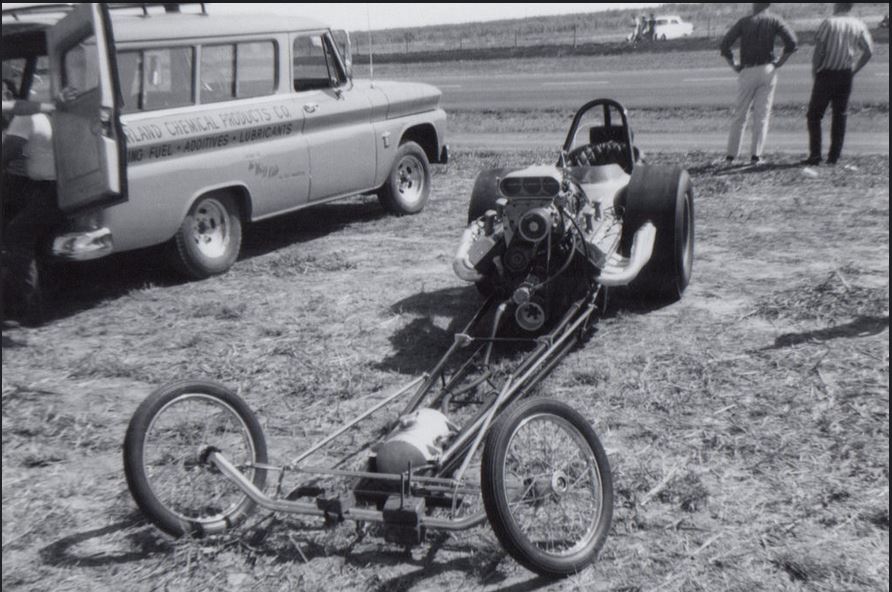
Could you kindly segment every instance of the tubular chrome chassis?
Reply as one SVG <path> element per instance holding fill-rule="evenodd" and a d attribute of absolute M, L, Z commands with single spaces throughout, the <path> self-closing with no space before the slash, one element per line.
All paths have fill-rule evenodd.
<path fill-rule="evenodd" d="M 209 449 L 201 456 L 235 484 L 256 504 L 269 511 L 332 518 L 332 512 L 316 503 L 290 499 L 291 495 L 281 497 L 282 481 L 288 471 L 307 475 L 367 479 L 399 485 L 400 495 L 424 496 L 433 494 L 445 496 L 452 509 L 447 519 L 426 515 L 420 517 L 420 525 L 426 528 L 454 531 L 469 529 L 483 522 L 487 518 L 482 510 L 470 516 L 456 518 L 455 512 L 460 494 L 478 492 L 479 488 L 468 489 L 462 478 L 497 415 L 547 376 L 557 364 L 581 339 L 594 316 L 599 314 L 598 296 L 604 288 L 597 284 L 583 297 L 575 302 L 549 333 L 532 338 L 511 338 L 497 337 L 499 325 L 508 305 L 507 301 L 497 305 L 495 296 L 489 297 L 461 332 L 455 334 L 452 345 L 430 372 L 417 377 L 300 454 L 284 467 L 254 463 L 253 468 L 278 472 L 279 477 L 275 495 L 271 497 L 258 488 L 217 449 Z M 372 414 L 415 390 L 399 416 L 415 412 L 429 399 L 432 405 L 442 404 L 444 398 L 469 392 L 485 386 L 496 392 L 458 432 L 443 453 L 431 463 L 421 467 L 410 467 L 403 474 L 394 474 L 338 469 L 347 458 L 331 467 L 306 466 L 302 463 Z M 533 346 L 498 385 L 493 374 L 491 356 L 494 345 L 501 342 L 525 343 Z M 383 512 L 374 508 L 350 506 L 338 512 L 337 521 L 346 520 L 379 523 L 385 522 Z M 459 369 L 447 377 L 449 363 L 459 352 L 476 346 Z M 492 309 L 494 313 L 490 336 L 476 336 L 472 333 Z M 474 362 L 479 359 L 483 362 L 479 374 L 457 390 L 453 390 L 473 373 Z M 424 470 L 431 475 L 418 475 L 417 470 Z M 349 456 L 369 450 L 365 447 Z"/>

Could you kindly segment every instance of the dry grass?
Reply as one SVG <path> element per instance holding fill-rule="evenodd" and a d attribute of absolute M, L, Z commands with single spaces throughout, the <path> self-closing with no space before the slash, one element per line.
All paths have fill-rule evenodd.
<path fill-rule="evenodd" d="M 537 579 L 506 557 L 488 527 L 432 540 L 409 554 L 346 526 L 328 531 L 312 520 L 258 515 L 234 534 L 201 541 L 172 542 L 141 521 L 124 483 L 119 450 L 129 416 L 149 390 L 170 379 L 187 376 L 210 377 L 238 390 L 260 414 L 274 460 L 283 461 L 374 400 L 376 394 L 425 369 L 477 305 L 476 293 L 451 276 L 450 265 L 476 169 L 550 160 L 552 153 L 458 152 L 450 165 L 438 169 L 433 202 L 419 217 L 387 218 L 372 198 L 363 197 L 250 228 L 244 256 L 227 276 L 180 284 L 146 253 L 91 264 L 61 278 L 55 319 L 41 329 L 3 328 L 3 589 L 22 590 L 163 590 L 457 590 L 888 590 L 889 376 L 888 317 L 889 157 L 858 157 L 849 162 L 859 169 L 824 168 L 812 179 L 777 155 L 770 171 L 724 175 L 705 165 L 716 154 L 651 155 L 658 162 L 686 161 L 697 184 L 698 249 L 694 282 L 681 303 L 655 311 L 619 297 L 588 344 L 569 355 L 540 391 L 575 405 L 593 422 L 610 455 L 616 488 L 615 526 L 597 565 L 562 583 Z M 368 431 L 349 435 L 339 450 L 364 443 Z"/>

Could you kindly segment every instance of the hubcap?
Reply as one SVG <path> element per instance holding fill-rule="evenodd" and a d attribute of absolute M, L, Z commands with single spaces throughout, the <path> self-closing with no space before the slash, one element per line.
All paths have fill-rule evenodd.
<path fill-rule="evenodd" d="M 206 198 L 198 204 L 192 217 L 191 238 L 201 254 L 209 258 L 217 258 L 223 256 L 227 250 L 230 238 L 230 228 L 226 209 L 218 200 L 211 198 Z"/>
<path fill-rule="evenodd" d="M 407 155 L 399 163 L 397 169 L 397 189 L 404 203 L 409 205 L 417 203 L 422 197 L 425 187 L 424 169 L 420 161 L 415 156 Z"/>

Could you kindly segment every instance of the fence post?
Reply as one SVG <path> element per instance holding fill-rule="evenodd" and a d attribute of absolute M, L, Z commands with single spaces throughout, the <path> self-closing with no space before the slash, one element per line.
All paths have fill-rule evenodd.
<path fill-rule="evenodd" d="M 518 33 L 517 29 L 515 29 L 514 34 L 514 47 L 517 48 L 518 46 Z"/>
<path fill-rule="evenodd" d="M 573 28 L 573 47 L 576 48 L 577 46 L 577 24 L 574 23 Z"/>

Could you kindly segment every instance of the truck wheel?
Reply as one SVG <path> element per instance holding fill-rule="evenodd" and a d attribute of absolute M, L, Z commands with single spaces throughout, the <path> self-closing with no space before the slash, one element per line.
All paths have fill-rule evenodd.
<path fill-rule="evenodd" d="M 634 170 L 627 189 L 623 224 L 622 247 L 625 253 L 629 252 L 634 234 L 646 221 L 651 221 L 656 228 L 655 244 L 651 258 L 630 286 L 633 292 L 638 293 L 649 299 L 671 302 L 679 300 L 689 283 L 692 273 L 694 254 L 694 211 L 693 190 L 689 174 L 681 167 L 653 166 L 638 166 Z"/>
<path fill-rule="evenodd" d="M 606 454 L 589 422 L 568 405 L 552 399 L 533 399 L 520 402 L 506 409 L 488 435 L 482 458 L 481 485 L 486 514 L 501 544 L 514 559 L 535 573 L 547 577 L 564 577 L 577 574 L 595 560 L 609 533 L 613 507 L 612 479 Z"/>
<path fill-rule="evenodd" d="M 425 206 L 430 197 L 431 176 L 429 163 L 425 152 L 417 143 L 409 141 L 399 146 L 393 166 L 384 185 L 379 190 L 378 195 L 380 203 L 388 212 L 398 215 L 414 214 L 420 212 Z"/>
<path fill-rule="evenodd" d="M 208 450 L 217 450 L 234 465 L 260 490 L 265 486 L 266 470 L 256 466 L 268 462 L 264 435 L 256 417 L 245 402 L 233 392 L 216 383 L 185 380 L 162 386 L 140 404 L 129 423 L 124 442 L 124 467 L 128 487 L 134 500 L 145 515 L 159 528 L 172 536 L 217 534 L 237 525 L 254 509 L 255 503 L 204 458 Z"/>
<path fill-rule="evenodd" d="M 202 279 L 226 272 L 234 263 L 239 255 L 242 238 L 242 229 L 239 209 L 233 196 L 225 194 L 209 194 L 198 199 L 190 209 L 173 240 L 172 261 L 179 272 L 193 279 Z"/>

